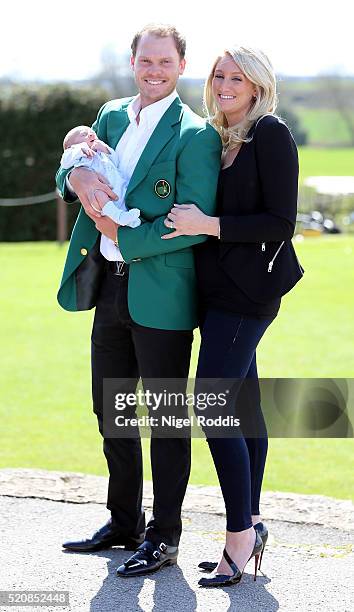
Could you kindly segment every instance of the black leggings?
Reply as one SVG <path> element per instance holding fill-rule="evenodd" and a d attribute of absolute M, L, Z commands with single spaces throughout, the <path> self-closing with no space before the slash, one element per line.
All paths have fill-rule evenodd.
<path fill-rule="evenodd" d="M 251 437 L 243 437 L 242 430 L 237 437 L 207 437 L 208 442 L 218 476 L 226 508 L 227 530 L 237 532 L 252 527 L 251 515 L 259 515 L 259 501 L 268 445 L 267 431 L 261 408 L 256 358 L 256 347 L 273 318 L 261 319 L 210 309 L 207 313 L 201 331 L 202 337 L 197 372 L 197 379 L 219 378 L 252 379 L 252 403 L 249 407 L 252 416 L 253 430 L 258 434 Z"/>

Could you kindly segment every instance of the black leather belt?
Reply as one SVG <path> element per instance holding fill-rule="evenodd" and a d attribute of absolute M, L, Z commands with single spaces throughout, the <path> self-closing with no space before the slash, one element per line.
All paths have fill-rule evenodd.
<path fill-rule="evenodd" d="M 108 264 L 108 268 L 110 272 L 117 276 L 123 276 L 127 274 L 128 274 L 129 268 L 128 264 L 122 261 L 109 261 Z"/>

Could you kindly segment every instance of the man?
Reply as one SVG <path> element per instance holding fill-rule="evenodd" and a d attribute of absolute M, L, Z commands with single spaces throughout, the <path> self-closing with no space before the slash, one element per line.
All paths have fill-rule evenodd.
<path fill-rule="evenodd" d="M 140 208 L 143 223 L 134 229 L 117 225 L 99 212 L 105 202 L 116 197 L 102 178 L 83 168 L 74 169 L 70 174 L 60 170 L 57 175 L 57 184 L 66 200 L 71 201 L 76 197 L 70 189 L 74 190 L 83 205 L 73 232 L 58 297 L 59 302 L 66 310 L 82 310 L 96 307 L 92 333 L 92 379 L 93 403 L 100 431 L 103 436 L 103 378 L 132 379 L 135 388 L 137 379 L 187 379 L 194 328 L 197 324 L 195 275 L 192 245 L 206 240 L 205 236 L 177 236 L 172 240 L 162 240 L 161 236 L 172 231 L 165 227 L 164 220 L 173 203 L 195 202 L 206 214 L 214 214 L 217 179 L 220 166 L 221 142 L 215 130 L 180 101 L 175 89 L 177 81 L 185 67 L 185 41 L 174 27 L 152 25 L 144 28 L 133 38 L 131 64 L 139 92 L 136 98 L 108 101 L 100 110 L 93 127 L 99 138 L 117 151 L 120 171 L 130 180 L 125 195 L 126 208 Z M 111 511 L 111 519 L 88 540 L 64 543 L 65 549 L 90 552 L 118 544 L 137 551 L 117 572 L 120 576 L 142 575 L 176 562 L 181 531 L 181 508 L 190 472 L 190 439 L 151 437 L 151 460 L 154 495 L 153 515 L 144 534 L 145 521 L 142 509 L 142 463 L 140 438 L 113 438 L 105 436 L 103 446 L 109 471 L 107 508 Z"/>

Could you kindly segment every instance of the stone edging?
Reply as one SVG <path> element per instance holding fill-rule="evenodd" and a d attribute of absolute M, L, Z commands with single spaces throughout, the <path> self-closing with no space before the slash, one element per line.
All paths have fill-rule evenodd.
<path fill-rule="evenodd" d="M 107 477 L 68 472 L 50 471 L 35 469 L 24 469 L 8 468 L 0 470 L 0 495 L 19 497 L 32 497 L 64 502 L 106 504 Z M 303 495 L 291 493 L 266 491 L 262 494 L 261 505 L 262 516 L 264 520 L 277 520 L 301 524 L 314 524 L 326 527 L 342 529 L 344 525 L 347 531 L 354 531 L 354 504 L 349 500 L 340 500 L 329 497 L 317 495 Z M 224 515 L 225 511 L 223 500 L 218 486 L 189 485 L 183 507 L 184 511 Z M 148 508 L 152 508 L 152 482 L 144 482 L 144 505 Z"/>

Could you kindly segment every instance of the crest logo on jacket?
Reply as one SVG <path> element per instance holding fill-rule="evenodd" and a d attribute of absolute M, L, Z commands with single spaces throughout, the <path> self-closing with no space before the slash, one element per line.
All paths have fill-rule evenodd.
<path fill-rule="evenodd" d="M 171 192 L 171 186 L 169 182 L 167 180 L 163 179 L 159 179 L 155 184 L 154 186 L 154 190 L 157 196 L 161 198 L 165 198 L 169 196 Z"/>

